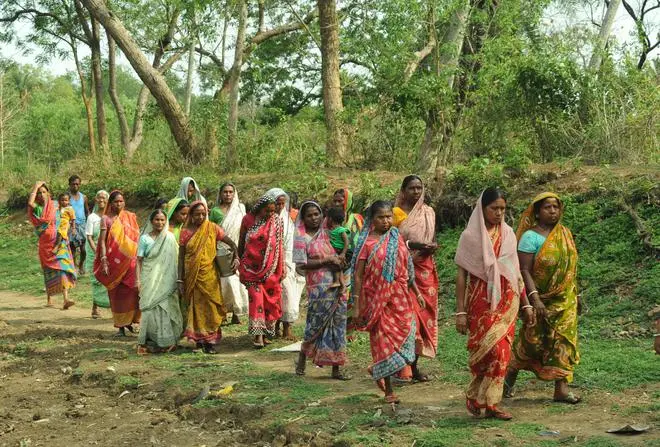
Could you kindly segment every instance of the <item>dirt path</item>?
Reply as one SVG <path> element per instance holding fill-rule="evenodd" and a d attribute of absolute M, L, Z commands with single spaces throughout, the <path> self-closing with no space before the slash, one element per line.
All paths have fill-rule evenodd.
<path fill-rule="evenodd" d="M 361 365 L 354 364 L 347 369 L 355 378 L 347 383 L 327 380 L 328 370 L 309 367 L 307 378 L 299 379 L 291 375 L 293 355 L 248 350 L 249 340 L 242 329 L 226 332 L 221 354 L 212 357 L 185 352 L 181 355 L 141 357 L 134 355 L 135 338 L 116 339 L 108 310 L 102 320 L 91 320 L 89 307 L 78 305 L 67 311 L 44 307 L 45 299 L 8 292 L 0 293 L 0 446 L 121 445 L 222 446 L 271 443 L 275 437 L 274 445 L 330 445 L 344 434 L 358 415 L 377 412 L 380 407 L 385 416 L 395 417 L 387 407 L 383 407 Z M 358 424 L 357 430 L 377 435 L 385 442 L 402 445 L 411 445 L 417 432 L 432 430 L 448 421 L 473 430 L 472 438 L 478 441 L 502 439 L 509 445 L 536 445 L 542 438 L 537 433 L 544 430 L 560 431 L 555 442 L 572 442 L 607 436 L 604 430 L 627 423 L 657 424 L 653 414 L 633 410 L 653 403 L 653 395 L 634 390 L 616 395 L 595 391 L 581 390 L 585 403 L 572 408 L 550 403 L 548 386 L 537 384 L 525 389 L 524 394 L 506 403 L 515 416 L 514 425 L 485 424 L 469 419 L 464 409 L 461 388 L 443 381 L 441 377 L 432 383 L 401 387 L 398 392 L 406 407 L 413 412 L 412 430 L 397 431 L 392 424 Z M 212 409 L 190 407 L 190 401 L 197 393 L 203 383 L 185 383 L 190 368 L 215 372 L 203 377 L 215 389 L 233 377 L 243 361 L 247 368 L 278 372 L 287 384 L 267 383 L 270 395 L 275 397 L 293 384 L 307 385 L 311 397 L 316 386 L 330 390 L 314 403 L 305 402 L 300 409 L 285 400 L 277 406 L 244 404 Z M 287 411 L 284 419 L 299 436 L 270 434 L 252 419 L 255 412 L 262 415 L 263 425 L 269 425 L 283 408 Z M 314 428 L 314 440 L 303 435 L 307 429 L 304 413 L 311 405 L 328 409 L 329 417 Z M 636 438 L 616 438 L 623 444 L 633 445 L 659 438 L 652 432 Z M 182 357 L 191 362 L 177 367 Z"/>

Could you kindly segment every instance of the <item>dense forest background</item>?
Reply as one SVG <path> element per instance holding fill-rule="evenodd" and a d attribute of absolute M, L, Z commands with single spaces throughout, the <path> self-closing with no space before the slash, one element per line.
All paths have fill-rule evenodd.
<path fill-rule="evenodd" d="M 647 0 L 546 0 L 348 0 L 342 1 L 248 0 L 6 0 L 0 7 L 0 40 L 32 54 L 36 64 L 26 65 L 0 59 L 0 122 L 1 182 L 6 188 L 36 177 L 49 178 L 65 166 L 93 174 L 114 167 L 176 171 L 200 165 L 219 173 L 274 172 L 315 175 L 320 167 L 348 167 L 363 170 L 417 171 L 432 179 L 446 172 L 524 170 L 530 164 L 556 161 L 589 164 L 657 164 L 660 157 L 660 67 L 656 49 L 660 42 L 660 3 Z M 43 65 L 58 60 L 74 61 L 77 70 L 55 77 Z M 633 35 L 612 35 L 615 14 L 624 14 Z M 557 17 L 588 13 L 589 19 L 560 25 L 546 19 L 549 10 Z"/>

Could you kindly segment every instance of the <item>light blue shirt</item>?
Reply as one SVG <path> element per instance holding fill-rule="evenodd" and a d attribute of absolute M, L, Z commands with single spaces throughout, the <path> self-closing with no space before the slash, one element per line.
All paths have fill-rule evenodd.
<path fill-rule="evenodd" d="M 533 230 L 527 230 L 522 236 L 519 242 L 518 247 L 518 251 L 525 253 L 532 253 L 536 255 L 546 241 L 546 237 L 540 234 Z"/>

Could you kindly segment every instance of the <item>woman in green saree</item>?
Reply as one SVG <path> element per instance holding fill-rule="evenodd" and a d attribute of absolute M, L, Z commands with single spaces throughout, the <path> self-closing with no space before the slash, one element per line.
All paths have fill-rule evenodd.
<path fill-rule="evenodd" d="M 174 236 L 167 228 L 167 218 L 163 210 L 157 209 L 151 213 L 147 227 L 140 237 L 137 254 L 137 266 L 138 286 L 140 297 L 140 309 L 142 313 L 141 327 L 138 338 L 138 354 L 147 354 L 149 350 L 148 345 L 150 341 L 155 347 L 155 351 L 169 352 L 175 350 L 183 329 L 183 323 L 177 295 L 177 269 L 178 245 Z"/>
<path fill-rule="evenodd" d="M 175 198 L 169 201 L 165 209 L 170 232 L 174 235 L 175 239 L 178 243 L 181 231 L 187 219 L 189 210 L 189 204 L 185 199 L 179 198 Z"/>
<path fill-rule="evenodd" d="M 87 244 L 86 250 L 87 256 L 84 263 L 86 271 L 93 271 L 98 239 L 100 232 L 101 219 L 109 198 L 109 194 L 106 190 L 101 190 L 96 193 L 94 209 L 87 218 L 85 229 Z M 90 275 L 93 304 L 91 316 L 95 319 L 100 318 L 101 314 L 98 308 L 109 308 L 110 304 L 107 290 L 104 285 L 99 282 L 94 275 Z"/>
<path fill-rule="evenodd" d="M 518 251 L 521 271 L 529 299 L 537 314 L 537 324 L 533 326 L 523 325 L 514 343 L 513 356 L 505 379 L 504 396 L 511 398 L 518 371 L 522 369 L 534 372 L 539 379 L 555 382 L 554 401 L 572 404 L 578 403 L 581 399 L 569 391 L 568 385 L 573 379 L 573 369 L 580 361 L 577 336 L 577 317 L 581 307 L 579 296 L 577 292 L 577 267 L 578 255 L 571 231 L 560 222 L 564 209 L 563 203 L 556 194 L 548 192 L 537 195 L 523 214 L 517 232 L 519 242 Z"/>

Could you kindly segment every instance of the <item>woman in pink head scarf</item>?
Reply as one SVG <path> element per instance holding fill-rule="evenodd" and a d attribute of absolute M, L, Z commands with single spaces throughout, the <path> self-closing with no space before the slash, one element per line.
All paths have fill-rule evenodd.
<path fill-rule="evenodd" d="M 473 378 L 466 392 L 466 407 L 472 415 L 479 416 L 482 408 L 486 409 L 486 417 L 507 420 L 512 418 L 511 414 L 497 407 L 502 398 L 505 373 L 511 357 L 511 350 L 518 311 L 522 309 L 525 322 L 529 325 L 535 325 L 534 312 L 525 295 L 517 254 L 517 241 L 514 231 L 504 220 L 506 202 L 503 192 L 496 188 L 488 188 L 480 196 L 466 228 L 460 237 L 455 258 L 458 269 L 456 284 L 457 298 L 456 329 L 462 334 L 468 334 L 469 365 Z"/>

